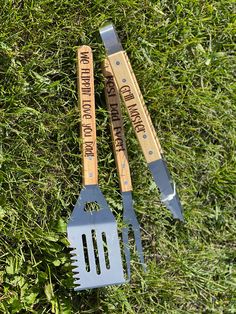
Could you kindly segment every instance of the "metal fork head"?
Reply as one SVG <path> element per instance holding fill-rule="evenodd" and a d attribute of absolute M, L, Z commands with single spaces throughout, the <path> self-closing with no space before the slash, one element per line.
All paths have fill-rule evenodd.
<path fill-rule="evenodd" d="M 144 260 L 143 250 L 142 246 L 141 237 L 140 226 L 137 219 L 133 206 L 132 194 L 130 190 L 129 192 L 122 192 L 123 206 L 124 209 L 123 214 L 123 218 L 124 222 L 126 225 L 122 230 L 122 237 L 124 245 L 124 250 L 126 262 L 128 279 L 129 280 L 131 275 L 130 266 L 130 256 L 129 237 L 129 233 L 132 229 L 134 236 L 135 244 L 139 260 L 142 266 L 144 271 L 146 271 L 146 266 Z"/>
<path fill-rule="evenodd" d="M 83 188 L 76 203 L 67 228 L 68 238 L 70 243 L 73 265 L 74 266 L 75 290 L 80 290 L 124 283 L 125 282 L 119 240 L 117 230 L 117 225 L 114 217 L 108 206 L 108 205 L 99 188 L 98 185 L 90 185 Z M 101 210 L 94 212 L 85 212 L 86 203 L 90 202 L 96 202 L 99 206 Z"/>

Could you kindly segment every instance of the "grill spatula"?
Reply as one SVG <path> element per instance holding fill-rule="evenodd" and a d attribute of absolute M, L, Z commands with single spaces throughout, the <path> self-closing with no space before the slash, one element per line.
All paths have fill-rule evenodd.
<path fill-rule="evenodd" d="M 83 159 L 83 188 L 80 194 L 73 211 L 67 229 L 68 239 L 70 243 L 72 257 L 74 269 L 75 286 L 75 290 L 80 290 L 124 283 L 125 281 L 116 221 L 98 185 L 97 160 L 96 133 L 95 110 L 93 73 L 93 60 L 91 48 L 87 46 L 81 46 L 77 52 L 77 66 L 78 88 L 81 119 L 82 153 Z M 96 203 L 99 207 L 99 211 L 90 211 L 85 209 L 92 203 Z"/>

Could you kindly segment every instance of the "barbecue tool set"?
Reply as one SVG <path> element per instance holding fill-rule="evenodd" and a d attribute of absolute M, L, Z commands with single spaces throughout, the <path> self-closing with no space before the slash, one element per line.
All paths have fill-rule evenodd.
<path fill-rule="evenodd" d="M 161 192 L 161 200 L 171 212 L 174 218 L 183 221 L 182 208 L 174 185 L 172 181 L 165 161 L 163 157 L 163 153 L 149 114 L 145 105 L 144 100 L 126 53 L 123 49 L 113 25 L 109 24 L 100 29 L 100 34 L 106 50 L 107 56 L 102 66 L 103 73 L 105 80 L 105 95 L 107 107 L 109 113 L 114 154 L 118 173 L 123 204 L 123 217 L 124 225 L 122 232 L 126 272 L 123 268 L 122 255 L 116 221 L 98 185 L 95 108 L 93 67 L 93 58 L 91 48 L 87 46 L 81 46 L 77 51 L 77 74 L 79 106 L 80 107 L 83 168 L 83 186 L 67 227 L 68 239 L 70 243 L 74 276 L 75 291 L 105 286 L 121 284 L 129 281 L 131 276 L 130 263 L 129 230 L 133 232 L 135 245 L 139 261 L 145 272 L 146 268 L 143 254 L 140 227 L 134 211 L 132 197 L 132 185 L 127 153 L 120 103 L 120 95 L 127 110 L 143 153 L 156 184 Z M 95 205 L 100 209 L 94 210 Z"/>

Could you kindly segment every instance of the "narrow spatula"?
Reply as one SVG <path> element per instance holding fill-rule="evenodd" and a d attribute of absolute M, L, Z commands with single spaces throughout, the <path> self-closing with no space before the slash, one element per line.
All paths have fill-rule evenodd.
<path fill-rule="evenodd" d="M 67 228 L 68 239 L 73 250 L 71 251 L 74 269 L 75 286 L 74 290 L 80 290 L 124 283 L 125 281 L 116 221 L 98 185 L 97 160 L 96 133 L 95 110 L 93 73 L 93 60 L 91 48 L 87 46 L 81 46 L 77 52 L 77 66 L 78 88 L 81 117 L 82 152 L 83 160 L 83 188 L 76 203 L 69 222 Z M 91 204 L 99 206 L 99 211 L 86 210 Z"/>

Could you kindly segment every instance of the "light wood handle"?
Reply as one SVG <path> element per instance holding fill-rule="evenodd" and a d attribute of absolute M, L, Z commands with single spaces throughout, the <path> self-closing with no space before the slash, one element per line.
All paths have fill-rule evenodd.
<path fill-rule="evenodd" d="M 125 51 L 121 51 L 108 56 L 109 61 L 117 83 L 119 91 L 126 106 L 137 137 L 144 154 L 145 158 L 148 163 L 155 161 L 162 158 L 162 150 L 157 136 L 149 114 L 135 76 L 133 72 L 129 61 L 127 55 Z"/>
<path fill-rule="evenodd" d="M 130 60 L 129 59 L 126 53 L 125 51 L 125 55 L 129 69 L 133 79 L 134 83 L 139 94 L 140 101 L 142 105 L 146 111 L 148 120 L 151 127 L 157 144 L 162 155 L 163 152 L 161 147 L 160 142 L 158 138 L 154 127 L 149 113 L 145 104 L 144 99 L 139 86 L 135 75 L 131 66 Z"/>
<path fill-rule="evenodd" d="M 131 178 L 126 145 L 124 131 L 122 115 L 121 110 L 119 92 L 116 83 L 114 79 L 111 67 L 107 58 L 102 65 L 103 74 L 105 78 L 105 96 L 110 118 L 110 122 L 114 153 L 118 172 L 119 176 L 120 186 L 121 191 L 124 192 L 132 191 L 132 187 Z"/>
<path fill-rule="evenodd" d="M 91 48 L 88 46 L 80 46 L 77 51 L 77 74 L 78 94 L 81 117 L 81 127 L 82 147 L 83 169 L 83 185 L 91 185 L 98 184 L 97 157 L 96 134 L 95 106 L 94 87 L 93 64 L 93 57 Z"/>

